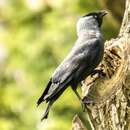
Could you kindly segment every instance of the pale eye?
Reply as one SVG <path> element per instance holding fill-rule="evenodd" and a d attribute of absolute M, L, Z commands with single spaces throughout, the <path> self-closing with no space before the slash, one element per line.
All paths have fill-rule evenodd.
<path fill-rule="evenodd" d="M 94 18 L 97 19 L 97 17 L 98 16 L 94 15 Z"/>

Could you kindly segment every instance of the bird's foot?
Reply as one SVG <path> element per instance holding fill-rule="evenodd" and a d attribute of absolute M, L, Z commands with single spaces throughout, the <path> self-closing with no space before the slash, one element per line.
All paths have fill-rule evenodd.
<path fill-rule="evenodd" d="M 95 103 L 95 101 L 87 97 L 84 97 L 82 100 L 82 101 L 86 108 L 86 105 L 90 105 L 90 104 L 94 105 Z"/>
<path fill-rule="evenodd" d="M 92 72 L 91 76 L 92 78 L 95 74 L 99 74 L 97 75 L 102 78 L 103 77 L 106 75 L 103 71 L 101 68 L 101 70 L 97 69 Z"/>

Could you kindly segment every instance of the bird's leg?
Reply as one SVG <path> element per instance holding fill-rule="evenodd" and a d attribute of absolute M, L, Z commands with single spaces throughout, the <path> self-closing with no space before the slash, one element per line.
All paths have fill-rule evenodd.
<path fill-rule="evenodd" d="M 78 98 L 81 104 L 83 111 L 84 113 L 85 111 L 85 105 L 82 100 L 82 99 L 77 91 L 78 90 L 73 89 L 73 90 Z"/>

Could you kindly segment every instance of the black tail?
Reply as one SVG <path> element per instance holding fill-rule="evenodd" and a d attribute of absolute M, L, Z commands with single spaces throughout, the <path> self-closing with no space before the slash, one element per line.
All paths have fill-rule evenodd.
<path fill-rule="evenodd" d="M 49 101 L 48 105 L 45 111 L 41 120 L 42 122 L 43 120 L 48 118 L 49 111 L 51 107 L 54 102 L 54 100 L 50 100 L 52 101 Z"/>
<path fill-rule="evenodd" d="M 41 119 L 41 122 L 42 120 L 47 119 L 49 113 L 49 111 L 54 102 L 57 100 L 57 98 L 59 98 L 60 95 L 64 92 L 65 89 L 67 88 L 65 86 L 63 88 L 62 87 L 58 89 L 57 92 L 53 92 L 52 95 L 50 95 L 49 97 L 46 98 L 47 93 L 49 92 L 47 91 L 47 93 L 46 92 L 47 89 L 45 90 L 42 96 L 40 97 L 40 99 L 38 100 L 38 106 L 41 102 L 46 101 L 48 103 L 48 105 L 43 115 L 42 119 Z M 51 87 L 48 85 L 49 88 Z M 50 84 L 50 83 L 49 83 Z"/>
<path fill-rule="evenodd" d="M 47 93 L 52 83 L 51 78 L 49 82 L 47 85 L 47 86 L 42 95 L 38 100 L 37 102 L 37 106 L 39 106 L 43 101 L 44 103 L 44 97 Z"/>

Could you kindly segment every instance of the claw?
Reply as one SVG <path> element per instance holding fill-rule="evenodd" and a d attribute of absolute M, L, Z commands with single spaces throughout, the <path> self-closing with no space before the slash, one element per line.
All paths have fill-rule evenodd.
<path fill-rule="evenodd" d="M 86 105 L 95 104 L 95 101 L 91 100 L 93 99 L 88 99 L 88 97 L 84 97 L 82 100 L 83 103 L 86 107 Z"/>
<path fill-rule="evenodd" d="M 99 77 L 104 77 L 106 75 L 101 68 L 101 70 L 96 69 L 98 70 L 94 70 L 91 75 L 92 78 L 94 75 L 98 73 Z"/>

